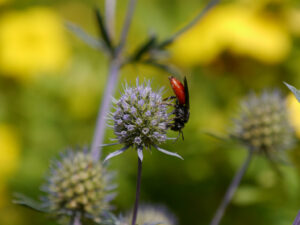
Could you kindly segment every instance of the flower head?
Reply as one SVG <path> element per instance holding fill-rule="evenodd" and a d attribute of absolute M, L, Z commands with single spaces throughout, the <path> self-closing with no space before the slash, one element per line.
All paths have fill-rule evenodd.
<path fill-rule="evenodd" d="M 47 194 L 46 198 L 44 200 L 50 211 L 59 216 L 64 215 L 72 215 L 78 212 L 87 217 L 92 219 L 97 222 L 99 222 L 102 214 L 109 208 L 109 201 L 112 196 L 108 194 L 109 186 L 109 176 L 100 163 L 93 160 L 90 154 L 79 152 L 73 153 L 75 152 L 70 151 L 59 161 L 54 162 L 47 183 L 44 187 Z"/>
<path fill-rule="evenodd" d="M 178 154 L 166 151 L 157 146 L 167 141 L 167 136 L 168 124 L 170 121 L 169 115 L 167 109 L 168 102 L 164 100 L 161 95 L 161 90 L 157 92 L 153 91 L 150 86 L 150 82 L 139 83 L 137 78 L 136 87 L 125 86 L 123 95 L 121 96 L 119 100 L 114 100 L 116 110 L 110 115 L 113 122 L 114 132 L 117 137 L 118 143 L 124 145 L 124 148 L 108 155 L 106 160 L 123 152 L 130 147 L 133 147 L 137 149 L 138 155 L 141 160 L 143 159 L 143 149 L 149 149 L 153 146 L 161 152 L 181 158 Z"/>
<path fill-rule="evenodd" d="M 176 218 L 173 214 L 169 212 L 169 210 L 162 206 L 144 205 L 142 205 L 139 210 L 139 212 L 136 223 L 140 225 L 176 225 L 177 223 Z M 132 213 L 129 213 L 123 220 L 122 225 L 129 225 L 131 221 L 131 217 Z"/>
<path fill-rule="evenodd" d="M 241 111 L 238 119 L 235 120 L 235 128 L 232 134 L 232 136 L 236 138 L 246 145 L 250 149 L 260 153 L 267 153 L 265 154 L 275 153 L 289 148 L 293 142 L 293 130 L 288 120 L 288 115 L 284 99 L 278 91 L 266 91 L 260 96 L 251 93 L 241 104 Z"/>

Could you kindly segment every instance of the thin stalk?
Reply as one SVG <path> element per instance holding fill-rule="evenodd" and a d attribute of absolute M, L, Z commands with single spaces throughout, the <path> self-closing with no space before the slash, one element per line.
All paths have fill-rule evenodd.
<path fill-rule="evenodd" d="M 138 212 L 138 208 L 140 195 L 141 182 L 142 166 L 142 162 L 139 157 L 138 160 L 138 170 L 137 179 L 136 192 L 136 196 L 134 208 L 133 212 L 132 221 L 131 225 L 136 225 L 136 221 Z"/>
<path fill-rule="evenodd" d="M 122 66 L 121 60 L 123 47 L 125 44 L 126 40 L 129 30 L 134 11 L 136 3 L 136 0 L 130 0 L 129 2 L 128 9 L 123 28 L 120 41 L 120 45 L 118 49 L 116 54 L 114 55 L 110 65 L 108 79 L 103 97 L 102 103 L 100 106 L 95 129 L 92 145 L 91 151 L 92 153 L 93 159 L 97 161 L 101 156 L 101 147 L 100 147 L 103 142 L 104 137 L 105 133 L 106 123 L 106 117 L 110 109 L 111 103 L 111 97 L 113 96 L 118 80 L 121 64 Z"/>
<path fill-rule="evenodd" d="M 113 60 L 110 65 L 108 79 L 102 102 L 100 106 L 96 124 L 92 146 L 91 150 L 93 158 L 96 162 L 101 156 L 101 147 L 100 147 L 103 142 L 104 137 L 105 133 L 106 123 L 106 119 L 107 115 L 109 112 L 111 104 L 111 97 L 113 96 L 115 88 L 118 82 L 120 64 L 119 60 Z"/>
<path fill-rule="evenodd" d="M 178 31 L 166 40 L 162 42 L 159 46 L 161 48 L 162 48 L 170 44 L 181 35 L 191 28 L 192 27 L 197 23 L 206 15 L 208 11 L 214 7 L 220 0 L 211 0 L 201 12 L 200 10 L 200 14 L 199 12 L 194 19 L 185 26 Z"/>
<path fill-rule="evenodd" d="M 125 45 L 129 30 L 135 8 L 137 0 L 129 0 L 127 12 L 125 19 L 125 20 L 122 31 L 120 39 L 119 50 L 120 51 L 121 51 L 124 45 Z"/>
<path fill-rule="evenodd" d="M 112 38 L 110 39 L 114 39 L 115 33 L 115 16 L 116 4 L 116 0 L 105 0 L 105 20 L 106 26 L 108 30 L 109 36 Z"/>
<path fill-rule="evenodd" d="M 210 224 L 211 225 L 219 225 L 220 222 L 224 214 L 227 207 L 231 201 L 234 194 L 241 181 L 241 180 L 245 173 L 248 167 L 253 155 L 253 151 L 251 150 L 250 149 L 248 155 L 243 164 L 236 174 L 231 183 L 223 199 Z"/>
<path fill-rule="evenodd" d="M 79 212 L 75 213 L 72 215 L 72 216 L 69 224 L 72 225 L 81 225 L 81 216 Z"/>

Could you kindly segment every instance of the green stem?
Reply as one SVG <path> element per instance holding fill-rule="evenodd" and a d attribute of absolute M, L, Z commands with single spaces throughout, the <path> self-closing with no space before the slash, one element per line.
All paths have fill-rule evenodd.
<path fill-rule="evenodd" d="M 73 225 L 82 225 L 81 220 L 81 214 L 79 212 L 75 212 L 74 214 L 73 212 L 72 218 L 71 216 L 70 223 L 68 224 Z"/>
<path fill-rule="evenodd" d="M 131 225 L 136 225 L 136 222 L 138 213 L 138 209 L 140 196 L 141 182 L 142 166 L 142 162 L 139 157 L 138 160 L 138 172 L 137 179 L 136 194 L 136 198 L 133 212 L 132 223 Z"/>
<path fill-rule="evenodd" d="M 211 225 L 219 225 L 220 222 L 225 212 L 227 207 L 231 201 L 234 194 L 241 181 L 241 180 L 245 173 L 248 167 L 253 155 L 253 151 L 251 150 L 250 149 L 248 155 L 243 164 L 236 174 L 231 183 L 227 191 L 212 220 L 210 224 Z"/>

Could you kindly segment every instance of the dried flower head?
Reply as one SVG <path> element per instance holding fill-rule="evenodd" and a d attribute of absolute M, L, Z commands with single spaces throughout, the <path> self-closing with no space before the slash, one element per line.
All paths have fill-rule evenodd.
<path fill-rule="evenodd" d="M 109 186 L 110 175 L 108 174 L 100 163 L 93 160 L 90 154 L 82 152 L 75 152 L 70 151 L 59 161 L 55 161 L 53 164 L 48 181 L 44 188 L 47 194 L 46 198 L 44 200 L 46 205 L 48 205 L 49 211 L 59 216 L 66 215 L 75 215 L 75 213 L 79 212 L 86 217 L 92 219 L 97 222 L 101 221 L 101 216 L 109 207 L 109 201 L 113 195 L 108 193 L 112 186 Z"/>
<path fill-rule="evenodd" d="M 149 81 L 139 84 L 138 78 L 136 82 L 136 87 L 130 87 L 126 84 L 123 95 L 121 96 L 119 100 L 114 100 L 115 108 L 115 112 L 111 113 L 110 116 L 113 122 L 113 127 L 118 143 L 114 143 L 124 145 L 124 148 L 108 155 L 105 160 L 106 160 L 122 153 L 130 147 L 137 149 L 138 156 L 142 161 L 143 157 L 143 149 L 150 149 L 152 146 L 163 153 L 181 158 L 178 154 L 167 151 L 157 146 L 167 141 L 167 136 L 168 124 L 170 121 L 169 115 L 167 111 L 168 101 L 162 99 L 161 93 L 162 89 L 156 92 L 153 91 Z"/>
<path fill-rule="evenodd" d="M 142 205 L 139 210 L 139 213 L 137 219 L 136 224 L 141 225 L 175 225 L 177 224 L 176 217 L 171 213 L 169 211 L 166 207 L 162 206 L 144 205 Z M 125 222 L 119 224 L 125 225 L 129 225 L 131 221 L 131 217 L 132 213 L 128 213 L 126 217 L 122 220 Z"/>
<path fill-rule="evenodd" d="M 288 120 L 288 115 L 284 99 L 281 95 L 279 91 L 265 91 L 260 97 L 252 93 L 241 103 L 241 111 L 238 119 L 235 120 L 235 129 L 231 135 L 236 138 L 246 145 L 250 149 L 255 151 L 255 152 L 268 154 L 280 152 L 292 146 L 293 140 L 293 130 Z"/>

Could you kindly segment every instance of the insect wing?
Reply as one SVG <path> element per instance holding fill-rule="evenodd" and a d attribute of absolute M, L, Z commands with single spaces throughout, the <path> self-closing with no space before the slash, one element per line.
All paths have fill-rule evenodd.
<path fill-rule="evenodd" d="M 185 104 L 187 108 L 190 108 L 189 97 L 189 92 L 188 85 L 186 77 L 184 77 L 184 84 L 185 98 Z"/>

